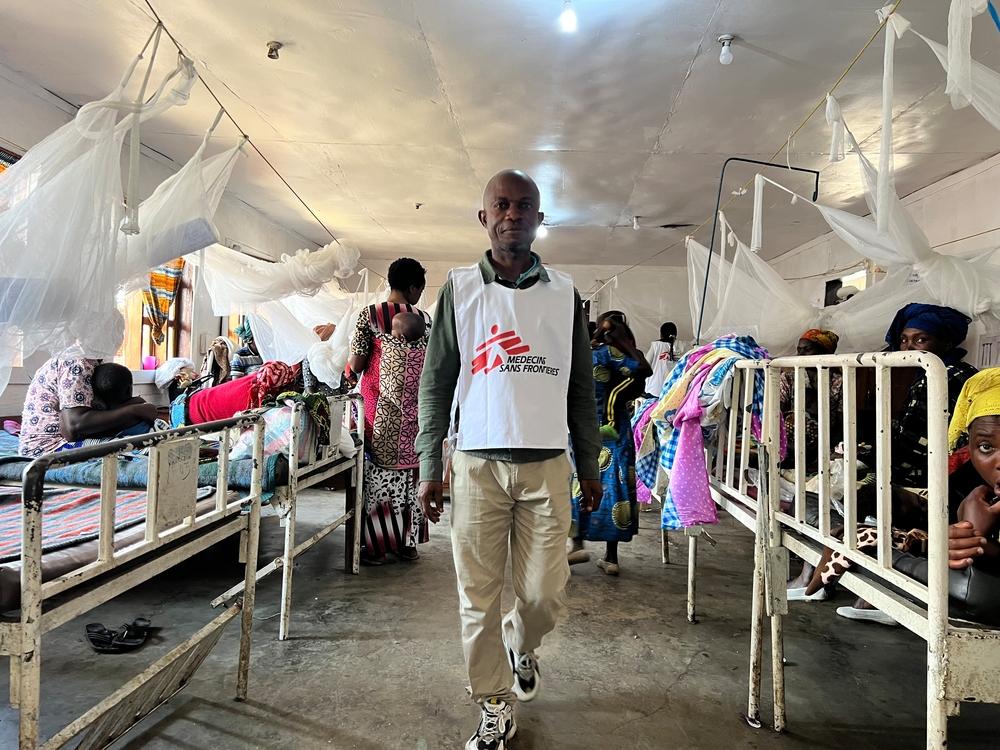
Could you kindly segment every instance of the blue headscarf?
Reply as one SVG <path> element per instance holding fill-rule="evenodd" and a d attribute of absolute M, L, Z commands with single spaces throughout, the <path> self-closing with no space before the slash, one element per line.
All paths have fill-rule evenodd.
<path fill-rule="evenodd" d="M 886 342 L 892 351 L 898 351 L 902 332 L 906 328 L 917 329 L 947 341 L 955 348 L 965 340 L 971 319 L 953 308 L 921 303 L 910 303 L 896 313 L 886 335 Z"/>
<path fill-rule="evenodd" d="M 235 328 L 233 332 L 244 344 L 248 345 L 253 342 L 254 338 L 249 321 L 246 320 Z"/>

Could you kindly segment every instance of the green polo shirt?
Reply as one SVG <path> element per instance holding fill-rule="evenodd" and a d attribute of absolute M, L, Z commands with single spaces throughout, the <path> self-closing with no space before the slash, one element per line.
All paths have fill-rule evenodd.
<path fill-rule="evenodd" d="M 451 408 L 461 366 L 455 318 L 453 286 L 450 279 L 440 288 L 419 391 L 419 431 L 415 445 L 420 458 L 420 478 L 424 481 L 440 481 L 443 475 L 442 444 L 447 434 L 451 418 Z M 569 377 L 567 421 L 579 477 L 585 480 L 599 478 L 598 461 L 601 442 L 596 412 L 590 339 L 579 294 L 575 292 L 575 309 L 572 336 L 572 359 Z M 499 277 L 487 251 L 478 264 L 485 283 L 496 283 L 515 289 L 527 289 L 537 283 L 549 283 L 549 276 L 537 255 L 532 253 L 532 266 L 513 283 Z M 472 455 L 491 460 L 525 463 L 547 460 L 564 452 L 558 449 L 526 449 L 513 447 L 467 452 Z"/>

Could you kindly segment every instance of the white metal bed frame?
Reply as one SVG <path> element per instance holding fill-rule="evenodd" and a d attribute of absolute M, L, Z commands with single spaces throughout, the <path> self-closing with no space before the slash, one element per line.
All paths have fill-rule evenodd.
<path fill-rule="evenodd" d="M 364 403 L 360 394 L 329 396 L 330 426 L 327 444 L 319 447 L 319 454 L 305 464 L 299 464 L 299 453 L 303 438 L 302 427 L 305 406 L 300 402 L 295 404 L 292 413 L 288 460 L 289 470 L 287 490 L 280 487 L 271 505 L 284 508 L 280 523 L 284 528 L 284 553 L 257 570 L 257 581 L 279 569 L 283 572 L 278 637 L 282 641 L 289 637 L 295 559 L 310 549 L 336 529 L 345 526 L 345 571 L 356 576 L 359 572 L 361 536 L 364 513 L 363 485 L 364 477 L 364 445 L 359 445 L 353 458 L 342 457 L 338 450 L 343 428 L 350 430 L 351 412 L 346 406 L 353 403 L 357 406 L 358 435 L 363 435 Z M 297 503 L 300 491 L 319 485 L 349 471 L 344 513 L 331 521 L 304 541 L 296 544 Z M 213 601 L 212 606 L 219 606 L 240 592 L 245 584 L 240 583 Z"/>
<path fill-rule="evenodd" d="M 854 565 L 839 582 L 927 641 L 926 746 L 934 749 L 947 747 L 947 717 L 958 714 L 961 701 L 1000 703 L 1000 683 L 991 677 L 1000 663 L 1000 631 L 949 618 L 947 429 L 948 421 L 946 368 L 938 357 L 918 352 L 793 357 L 737 363 L 731 411 L 718 436 L 710 484 L 714 501 L 755 534 L 749 686 L 747 720 L 759 727 L 764 617 L 770 619 L 774 730 L 783 731 L 786 724 L 783 649 L 783 615 L 787 614 L 786 586 L 789 550 L 815 566 L 825 545 L 841 553 Z M 893 569 L 891 539 L 891 369 L 922 367 L 928 386 L 928 582 L 927 586 Z M 843 369 L 843 416 L 845 476 L 857 476 L 857 396 L 855 370 L 874 368 L 876 395 L 876 477 L 878 548 L 874 557 L 857 550 L 857 484 L 845 480 L 843 501 L 844 539 L 831 534 L 830 437 L 830 371 Z M 791 514 L 780 510 L 778 484 L 780 421 L 778 379 L 783 368 L 794 370 L 794 415 L 796 435 L 803 435 L 807 369 L 816 370 L 819 477 L 819 527 L 806 523 L 805 441 L 795 440 L 795 501 Z M 744 417 L 753 395 L 753 373 L 762 371 L 766 377 L 762 443 L 756 455 L 760 474 L 757 500 L 748 495 L 747 470 L 750 466 L 750 420 Z M 694 600 L 698 529 L 689 532 L 688 618 L 696 622 Z M 737 434 L 742 440 L 737 468 Z"/>
<path fill-rule="evenodd" d="M 19 710 L 19 750 L 34 750 L 39 744 L 41 666 L 40 649 L 43 635 L 235 534 L 241 534 L 241 561 L 247 562 L 242 599 L 130 681 L 73 721 L 44 744 L 45 750 L 53 750 L 74 742 L 75 748 L 104 748 L 184 687 L 218 640 L 226 623 L 241 616 L 241 633 L 236 698 L 241 701 L 247 696 L 255 588 L 254 567 L 257 558 L 263 463 L 263 423 L 258 412 L 235 418 L 41 456 L 30 463 L 23 473 L 20 619 L 0 622 L 0 654 L 10 658 L 10 704 Z M 103 459 L 98 559 L 42 583 L 42 537 L 45 473 L 49 468 L 98 458 Z M 233 430 L 254 428 L 252 477 L 249 496 L 230 498 L 227 465 L 220 462 L 214 508 L 196 513 L 199 434 L 222 431 L 220 456 L 228 455 Z M 150 447 L 150 468 L 143 538 L 125 548 L 114 549 L 118 453 Z"/>

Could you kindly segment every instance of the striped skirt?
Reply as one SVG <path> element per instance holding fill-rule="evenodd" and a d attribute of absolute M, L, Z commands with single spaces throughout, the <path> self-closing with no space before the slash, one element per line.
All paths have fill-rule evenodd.
<path fill-rule="evenodd" d="M 429 540 L 429 527 L 419 503 L 418 492 L 418 469 L 390 469 L 379 467 L 371 460 L 365 462 L 364 493 L 366 516 L 363 531 L 363 542 L 368 556 L 381 559 L 388 552 L 398 552 L 404 547 L 414 547 Z"/>

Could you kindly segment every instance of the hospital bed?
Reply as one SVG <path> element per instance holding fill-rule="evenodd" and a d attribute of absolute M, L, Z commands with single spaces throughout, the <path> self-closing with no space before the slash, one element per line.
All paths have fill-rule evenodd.
<path fill-rule="evenodd" d="M 20 549 L 16 559 L 1 565 L 6 589 L 13 585 L 7 571 L 17 573 L 17 592 L 5 592 L 6 604 L 20 607 L 19 612 L 0 617 L 0 653 L 10 659 L 10 703 L 19 710 L 19 747 L 23 750 L 61 748 L 71 743 L 76 748 L 103 748 L 183 688 L 220 638 L 224 626 L 238 617 L 242 620 L 236 697 L 243 700 L 247 694 L 263 472 L 263 431 L 260 413 L 250 413 L 231 419 L 39 456 L 24 468 L 20 494 L 13 499 L 20 507 Z M 41 647 L 43 635 L 222 541 L 236 536 L 241 540 L 241 559 L 246 562 L 243 596 L 196 633 L 39 746 L 39 718 L 41 703 Z M 97 459 L 102 463 L 102 478 L 97 505 L 90 508 L 92 533 L 81 533 L 74 545 L 48 511 L 57 508 L 59 495 L 45 483 L 46 471 Z M 211 497 L 198 492 L 199 438 L 209 432 L 219 434 L 223 450 L 228 450 L 233 430 L 254 429 L 253 469 L 248 493 L 230 491 L 228 472 L 220 471 Z M 117 483 L 119 455 L 142 449 L 149 450 L 149 481 L 140 501 L 142 510 L 135 514 L 134 498 L 122 498 Z M 75 548 L 74 557 L 67 559 L 65 551 Z"/>
<path fill-rule="evenodd" d="M 786 727 L 783 636 L 789 551 L 815 565 L 824 546 L 840 552 L 852 562 L 852 566 L 839 583 L 893 618 L 927 642 L 926 747 L 943 749 L 947 743 L 947 717 L 957 715 L 962 701 L 1000 703 L 1000 684 L 992 677 L 1000 665 L 1000 631 L 949 617 L 947 426 L 947 383 L 945 367 L 936 356 L 917 352 L 793 357 L 738 363 L 731 412 L 710 452 L 710 489 L 717 505 L 755 534 L 748 709 L 748 722 L 759 727 L 765 621 L 769 621 L 774 727 L 779 732 Z M 925 584 L 894 569 L 891 542 L 891 370 L 918 367 L 924 370 L 928 383 L 928 579 Z M 829 375 L 833 368 L 843 369 L 844 458 L 845 476 L 857 476 L 856 370 L 874 369 L 876 402 L 876 522 L 880 537 L 876 556 L 870 556 L 857 549 L 858 508 L 856 482 L 844 482 L 842 506 L 845 531 L 842 540 L 831 532 Z M 803 434 L 807 369 L 816 370 L 819 443 L 819 512 L 817 525 L 806 521 L 805 446 L 798 441 L 787 449 L 796 451 L 795 497 L 789 513 L 780 508 L 778 482 L 780 423 L 778 381 L 781 368 L 794 369 L 794 415 L 796 434 Z M 751 451 L 750 418 L 745 418 L 753 393 L 753 373 L 761 371 L 766 375 L 762 443 Z M 688 617 L 695 622 L 695 589 L 698 529 L 689 530 Z M 753 492 L 747 477 L 753 463 L 759 470 L 758 488 Z"/>

